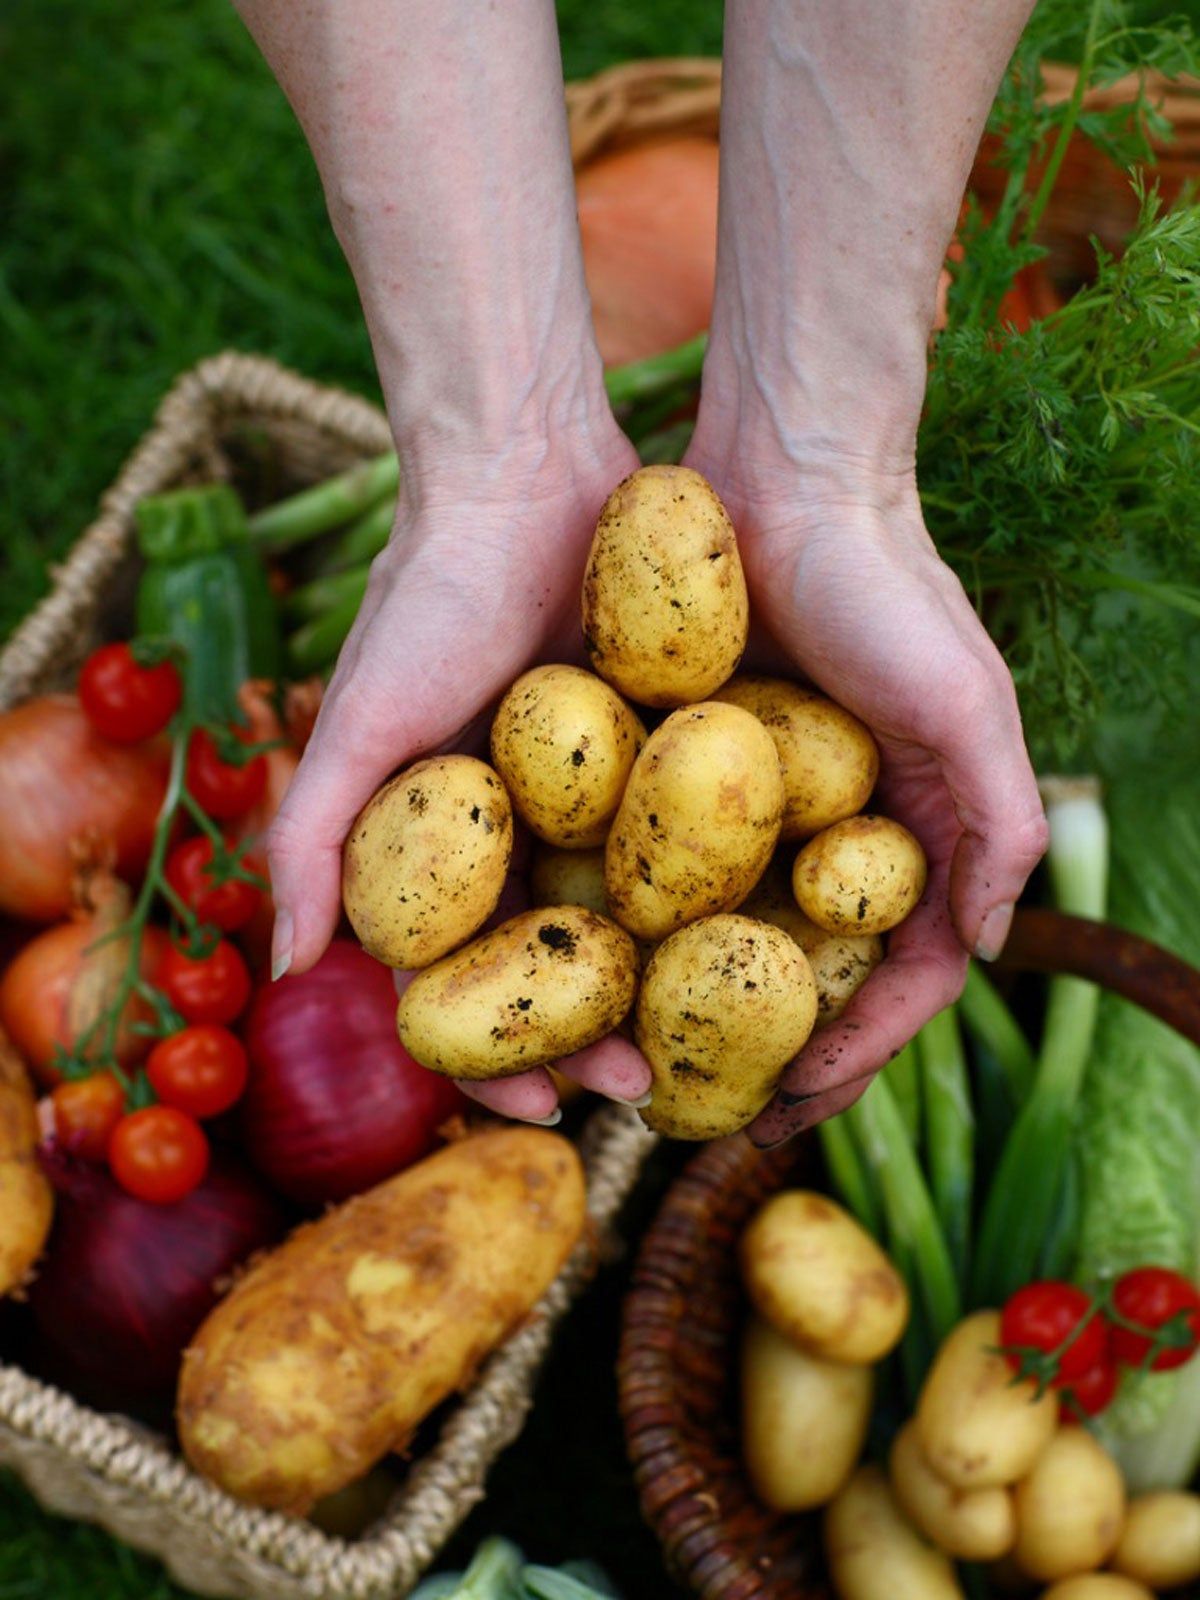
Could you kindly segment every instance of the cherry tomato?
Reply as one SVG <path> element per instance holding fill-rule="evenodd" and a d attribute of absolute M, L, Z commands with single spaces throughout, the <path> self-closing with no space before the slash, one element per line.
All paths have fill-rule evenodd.
<path fill-rule="evenodd" d="M 1049 1356 L 1058 1349 L 1092 1309 L 1092 1300 L 1086 1292 L 1067 1282 L 1047 1280 L 1024 1286 L 1008 1299 L 1001 1316 L 1001 1342 L 1013 1371 L 1022 1371 L 1021 1349 L 1029 1349 L 1036 1353 L 1024 1370 L 1036 1374 L 1037 1351 Z M 1045 1369 L 1045 1377 L 1052 1387 L 1060 1388 L 1073 1383 L 1108 1356 L 1108 1327 L 1103 1317 L 1096 1313 L 1058 1360 L 1056 1370 Z"/>
<path fill-rule="evenodd" d="M 1144 1335 L 1118 1325 L 1113 1326 L 1112 1345 L 1116 1360 L 1130 1366 L 1142 1366 L 1156 1341 L 1155 1334 L 1164 1329 L 1159 1336 L 1163 1342 L 1150 1364 L 1151 1370 L 1164 1371 L 1179 1367 L 1188 1361 L 1200 1343 L 1200 1290 L 1187 1278 L 1171 1270 L 1157 1267 L 1143 1267 L 1125 1274 L 1116 1283 L 1112 1298 L 1114 1310 L 1123 1318 L 1150 1331 Z"/>
<path fill-rule="evenodd" d="M 207 1137 L 194 1118 L 171 1106 L 154 1105 L 129 1113 L 118 1122 L 109 1145 L 109 1163 L 115 1179 L 129 1194 L 153 1204 L 171 1204 L 187 1196 L 203 1179 L 208 1168 L 209 1148 Z"/>
<path fill-rule="evenodd" d="M 191 958 L 172 945 L 165 955 L 159 973 L 159 982 L 174 1007 L 190 1023 L 229 1023 L 236 1019 L 247 1003 L 251 990 L 251 979 L 244 960 L 238 950 L 227 940 L 221 939 L 208 957 Z"/>
<path fill-rule="evenodd" d="M 81 669 L 78 687 L 81 706 L 89 721 L 104 738 L 120 744 L 140 742 L 162 731 L 178 708 L 183 694 L 178 671 L 169 660 L 147 668 L 136 661 L 128 643 L 114 643 L 101 647 L 91 654 Z"/>
<path fill-rule="evenodd" d="M 210 876 L 214 852 L 211 840 L 203 835 L 182 842 L 172 851 L 166 863 L 165 874 L 168 883 L 203 923 L 231 933 L 242 927 L 255 915 L 261 900 L 261 890 L 242 879 L 233 879 L 214 885 Z"/>
<path fill-rule="evenodd" d="M 1080 1422 L 1080 1412 L 1089 1417 L 1094 1417 L 1106 1409 L 1115 1397 L 1119 1381 L 1119 1371 L 1114 1361 L 1105 1358 L 1079 1377 L 1063 1390 L 1063 1402 L 1060 1408 L 1060 1419 L 1063 1423 L 1076 1424 Z"/>
<path fill-rule="evenodd" d="M 248 1070 L 247 1055 L 240 1041 L 223 1026 L 199 1023 L 158 1041 L 150 1054 L 146 1068 L 148 1078 L 160 1101 L 201 1120 L 218 1115 L 231 1107 L 240 1097 L 246 1085 Z"/>
<path fill-rule="evenodd" d="M 267 779 L 266 757 L 259 754 L 240 766 L 221 760 L 211 736 L 203 728 L 194 732 L 189 743 L 185 777 L 186 787 L 203 810 L 217 821 L 228 821 L 244 815 L 262 798 Z M 253 743 L 253 735 L 247 730 L 235 727 L 232 731 L 242 743 Z"/>
<path fill-rule="evenodd" d="M 64 1081 L 57 1085 L 51 1095 L 56 1140 L 65 1151 L 86 1160 L 101 1162 L 105 1161 L 111 1134 L 125 1112 L 125 1092 L 111 1072 L 97 1072 L 85 1078 Z"/>

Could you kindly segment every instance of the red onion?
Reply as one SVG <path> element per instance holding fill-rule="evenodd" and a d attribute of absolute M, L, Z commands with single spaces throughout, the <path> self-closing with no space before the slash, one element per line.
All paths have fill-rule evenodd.
<path fill-rule="evenodd" d="M 216 1153 L 204 1182 L 183 1200 L 168 1206 L 150 1205 L 125 1193 L 101 1166 L 74 1160 L 52 1146 L 42 1150 L 42 1162 L 57 1192 L 56 1216 L 47 1252 L 27 1295 L 36 1333 L 36 1362 L 41 1371 L 91 1405 L 143 1411 L 149 1403 L 173 1396 L 182 1351 L 223 1291 L 233 1270 L 251 1254 L 278 1239 L 286 1226 L 282 1208 L 253 1175 L 227 1155 Z"/>
<path fill-rule="evenodd" d="M 250 1077 L 242 1105 L 242 1124 L 248 1157 L 281 1192 L 302 1203 L 317 1205 L 363 1191 L 416 1161 L 434 1146 L 438 1127 L 465 1104 L 450 1081 L 418 1065 L 399 1042 L 395 1027 L 396 995 L 390 971 L 349 941 L 336 940 L 310 972 L 258 988 L 243 1030 L 250 1061 Z"/>

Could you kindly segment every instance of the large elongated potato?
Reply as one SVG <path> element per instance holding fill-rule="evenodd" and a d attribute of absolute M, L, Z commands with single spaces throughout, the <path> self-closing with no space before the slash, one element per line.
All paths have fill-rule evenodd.
<path fill-rule="evenodd" d="M 0 1297 L 23 1286 L 46 1241 L 53 1215 L 53 1192 L 37 1161 L 36 1152 L 40 1137 L 34 1095 L 24 1065 L 4 1035 L 0 1033 Z"/>
<path fill-rule="evenodd" d="M 795 1343 L 823 1359 L 861 1365 L 878 1361 L 898 1344 L 908 1320 L 909 1302 L 904 1281 L 881 1248 L 850 1214 L 824 1193 L 799 1189 L 780 1192 L 765 1201 L 743 1231 L 738 1248 L 745 1289 L 759 1314 Z"/>
<path fill-rule="evenodd" d="M 788 842 L 805 839 L 835 823 L 859 813 L 868 802 L 878 776 L 879 756 L 873 737 L 862 722 L 827 697 L 788 680 L 739 674 L 717 691 L 712 698 L 747 709 L 762 721 L 776 744 L 785 783 L 786 800 L 780 838 Z"/>
<path fill-rule="evenodd" d="M 699 473 L 676 465 L 643 466 L 620 484 L 605 503 L 596 528 L 584 580 L 582 608 L 584 639 L 594 670 L 629 698 L 648 706 L 675 707 L 703 700 L 732 674 L 745 647 L 748 631 L 748 598 L 733 528 L 717 494 Z"/>
<path fill-rule="evenodd" d="M 512 851 L 513 830 L 510 800 L 498 775 L 484 763 L 466 755 L 447 755 L 420 761 L 388 782 L 366 805 L 351 828 L 343 850 L 343 904 L 356 934 L 369 954 L 395 968 L 418 968 L 428 965 L 471 937 L 488 918 L 500 898 Z"/>
<path fill-rule="evenodd" d="M 910 1421 L 895 1435 L 889 1459 L 889 1473 L 898 1505 L 917 1530 L 946 1553 L 958 1559 L 976 1562 L 996 1560 L 1011 1551 L 1016 1539 L 1016 1519 L 1012 1492 L 1003 1486 L 961 1491 L 945 1483 L 929 1466 L 921 1452 L 914 1422 Z"/>
<path fill-rule="evenodd" d="M 690 921 L 732 910 L 744 899 L 770 861 L 782 815 L 783 785 L 774 745 L 762 724 L 741 708 L 708 702 L 673 713 L 649 738 L 633 768 L 606 845 L 605 886 L 614 917 L 641 938 L 662 939 Z"/>
<path fill-rule="evenodd" d="M 649 1127 L 670 1137 L 696 1140 L 720 1137 L 746 1125 L 767 1104 L 783 1068 L 810 1035 L 817 1010 L 815 988 L 803 954 L 781 930 L 740 916 L 722 915 L 690 924 L 657 947 L 642 980 L 635 1018 L 635 1039 L 652 1070 L 652 1099 L 640 1114 Z"/>
<path fill-rule="evenodd" d="M 741 1411 L 743 1456 L 755 1493 L 764 1504 L 777 1511 L 796 1512 L 824 1505 L 841 1489 L 859 1461 L 870 1418 L 874 1381 L 872 1368 L 823 1361 L 804 1352 L 762 1320 L 753 1316 L 747 1324 L 742 1347 Z"/>
<path fill-rule="evenodd" d="M 1124 1528 L 1111 1560 L 1114 1569 L 1155 1589 L 1171 1589 L 1200 1579 L 1200 1494 L 1182 1491 L 1155 1491 L 1136 1496 L 1129 1502 Z"/>
<path fill-rule="evenodd" d="M 965 1318 L 945 1339 L 926 1378 L 917 1405 L 916 1424 L 922 1455 L 941 1479 L 963 1490 L 1012 1484 L 1029 1474 L 1054 1433 L 1057 1421 L 1057 1399 L 1049 1389 L 1038 1398 L 1032 1378 L 1016 1384 L 1006 1359 L 994 1351 L 1002 1344 L 999 1312 L 984 1310 Z"/>
<path fill-rule="evenodd" d="M 516 681 L 500 703 L 491 730 L 491 756 L 519 815 L 541 839 L 563 848 L 584 848 L 602 844 L 617 810 L 632 765 L 646 735 L 638 717 L 609 685 L 593 674 L 571 665 L 548 665 L 532 669 Z"/>
<path fill-rule="evenodd" d="M 808 842 L 797 855 L 793 873 L 793 887 L 798 906 L 814 922 L 831 933 L 880 934 L 900 924 L 916 906 L 925 888 L 927 868 L 924 852 L 915 837 L 899 823 L 880 816 L 860 815 L 826 829 Z"/>
<path fill-rule="evenodd" d="M 570 1142 L 538 1128 L 499 1127 L 450 1146 L 293 1234 L 281 1247 L 256 1262 L 202 1325 L 183 1361 L 177 1412 L 182 1447 L 191 1464 L 229 1493 L 260 1506 L 298 1513 L 357 1478 L 386 1453 L 402 1448 L 420 1421 L 441 1401 L 467 1384 L 482 1360 L 529 1314 L 583 1232 L 585 1197 L 581 1164 Z"/>
<path fill-rule="evenodd" d="M 1029 1474 L 1015 1486 L 1017 1533 L 1014 1555 L 1018 1567 L 1038 1579 L 1050 1581 L 1101 1568 L 1118 1545 L 1125 1521 L 1125 1488 L 1117 1463 L 1085 1428 L 1060 1428 L 1039 1455 Z"/>
<path fill-rule="evenodd" d="M 417 975 L 401 997 L 397 1019 L 400 1038 L 412 1056 L 424 1066 L 453 1077 L 477 1080 L 509 1076 L 570 1054 L 610 1033 L 631 1009 L 636 992 L 639 963 L 632 939 L 615 923 L 581 906 L 556 906 L 524 912 Z"/>
<path fill-rule="evenodd" d="M 839 1600 L 962 1600 L 962 1593 L 949 1557 L 925 1543 L 901 1514 L 885 1474 L 877 1465 L 862 1465 L 826 1510 L 824 1522 L 825 1549 L 831 1574 Z"/>

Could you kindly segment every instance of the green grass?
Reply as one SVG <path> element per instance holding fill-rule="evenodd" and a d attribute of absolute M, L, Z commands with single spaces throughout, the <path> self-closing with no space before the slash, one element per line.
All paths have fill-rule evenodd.
<path fill-rule="evenodd" d="M 0 129 L 0 342 L 4 374 L 0 395 L 0 639 L 49 584 L 46 569 L 94 515 L 97 500 L 146 426 L 158 399 L 180 370 L 226 346 L 270 354 L 314 377 L 376 396 L 373 366 L 353 284 L 332 236 L 312 161 L 284 99 L 226 0 L 164 0 L 152 7 L 125 0 L 48 0 L 3 9 L 0 32 L 6 106 Z M 560 0 L 565 66 L 573 78 L 630 57 L 719 51 L 720 0 Z"/>

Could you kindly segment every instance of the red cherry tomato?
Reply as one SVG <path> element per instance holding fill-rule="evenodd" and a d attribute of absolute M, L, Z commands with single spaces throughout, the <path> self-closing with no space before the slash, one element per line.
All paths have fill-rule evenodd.
<path fill-rule="evenodd" d="M 179 897 L 193 910 L 200 921 L 230 933 L 242 927 L 253 917 L 261 901 L 261 891 L 251 883 L 232 878 L 216 885 L 212 884 L 211 869 L 214 852 L 211 840 L 203 835 L 182 842 L 170 853 L 165 868 L 166 879 Z"/>
<path fill-rule="evenodd" d="M 1125 1320 L 1138 1324 L 1149 1332 L 1144 1334 L 1113 1324 L 1112 1347 L 1117 1360 L 1129 1366 L 1141 1366 L 1156 1343 L 1160 1346 L 1150 1363 L 1151 1370 L 1164 1371 L 1179 1367 L 1188 1361 L 1200 1343 L 1200 1290 L 1187 1278 L 1171 1270 L 1157 1267 L 1143 1267 L 1125 1274 L 1116 1283 L 1112 1298 L 1114 1310 Z"/>
<path fill-rule="evenodd" d="M 162 1039 L 156 1044 L 147 1061 L 147 1076 L 160 1101 L 201 1120 L 218 1115 L 231 1107 L 243 1094 L 248 1074 L 247 1055 L 240 1041 L 224 1027 L 213 1024 L 198 1024 Z"/>
<path fill-rule="evenodd" d="M 1115 1397 L 1119 1381 L 1119 1371 L 1112 1359 L 1105 1359 L 1076 1379 L 1062 1391 L 1063 1402 L 1060 1408 L 1060 1419 L 1063 1423 L 1076 1424 L 1081 1421 L 1079 1412 L 1088 1417 L 1094 1417 L 1106 1409 Z"/>
<path fill-rule="evenodd" d="M 193 1117 L 167 1105 L 152 1105 L 124 1116 L 115 1128 L 109 1146 L 109 1163 L 115 1179 L 130 1195 L 154 1204 L 171 1204 L 185 1197 L 202 1182 L 208 1167 L 209 1147 L 205 1134 Z"/>
<path fill-rule="evenodd" d="M 90 1161 L 101 1162 L 105 1161 L 111 1134 L 125 1112 L 125 1094 L 116 1078 L 110 1072 L 97 1072 L 85 1078 L 65 1081 L 57 1085 L 51 1095 L 56 1141 L 68 1153 Z"/>
<path fill-rule="evenodd" d="M 169 660 L 147 668 L 136 661 L 128 643 L 115 643 L 99 647 L 85 662 L 80 673 L 78 689 L 81 706 L 89 721 L 104 738 L 122 744 L 139 742 L 161 732 L 179 707 L 183 691 L 178 671 Z"/>
<path fill-rule="evenodd" d="M 235 1020 L 247 1004 L 251 990 L 250 974 L 240 953 L 229 941 L 221 939 L 209 955 L 199 958 L 191 958 L 172 945 L 165 955 L 159 973 L 159 982 L 173 1006 L 190 1023 L 208 1023 L 227 1024 Z"/>
<path fill-rule="evenodd" d="M 1052 1355 L 1089 1313 L 1093 1304 L 1088 1294 L 1071 1283 L 1047 1280 L 1024 1286 L 1008 1299 L 1001 1316 L 1001 1342 L 1013 1371 L 1022 1371 L 1021 1350 L 1034 1351 L 1032 1361 L 1025 1364 L 1025 1371 L 1036 1372 L 1037 1353 Z M 1108 1357 L 1108 1329 L 1104 1318 L 1096 1313 L 1058 1360 L 1056 1370 L 1044 1374 L 1052 1387 L 1060 1388 L 1071 1384 Z"/>
<path fill-rule="evenodd" d="M 262 797 L 267 781 L 267 765 L 264 755 L 258 754 L 241 766 L 221 760 L 211 736 L 203 728 L 194 732 L 189 743 L 185 779 L 187 789 L 206 814 L 219 821 L 233 820 L 247 813 Z M 236 727 L 231 731 L 243 743 L 254 743 L 252 733 Z"/>

